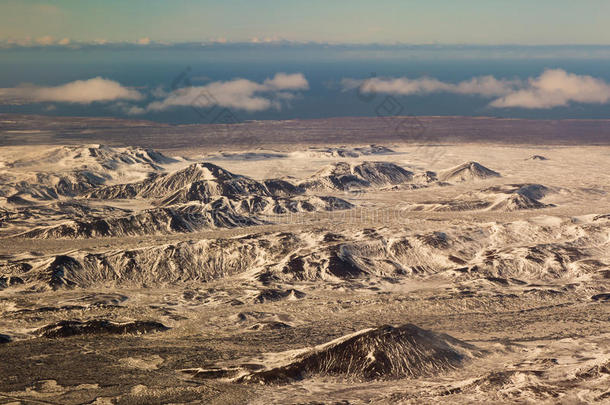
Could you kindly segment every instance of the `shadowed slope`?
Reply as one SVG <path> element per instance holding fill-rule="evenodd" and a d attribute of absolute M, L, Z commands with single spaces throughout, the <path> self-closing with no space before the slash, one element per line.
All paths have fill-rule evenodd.
<path fill-rule="evenodd" d="M 500 174 L 476 162 L 472 161 L 470 162 L 466 162 L 453 168 L 441 171 L 438 175 L 438 180 L 449 182 L 459 182 L 484 179 L 495 177 L 500 177 Z"/>
<path fill-rule="evenodd" d="M 475 347 L 445 334 L 434 333 L 420 328 L 411 323 L 396 327 L 387 325 L 372 329 L 368 329 L 346 336 L 316 347 L 311 350 L 291 358 L 287 355 L 286 364 L 262 370 L 253 371 L 236 379 L 241 382 L 276 383 L 285 383 L 318 375 L 332 375 L 364 380 L 392 379 L 435 375 L 461 367 L 467 361 L 484 353 Z M 206 370 L 184 370 L 194 374 L 195 377 L 228 376 L 217 373 L 211 374 Z M 252 368 L 250 364 L 242 369 Z"/>

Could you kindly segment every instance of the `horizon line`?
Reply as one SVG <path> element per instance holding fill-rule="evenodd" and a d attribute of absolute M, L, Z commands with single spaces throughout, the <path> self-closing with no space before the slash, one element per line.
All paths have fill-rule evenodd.
<path fill-rule="evenodd" d="M 143 49 L 160 48 L 167 48 L 183 46 L 196 47 L 218 47 L 245 46 L 258 47 L 291 46 L 349 47 L 357 48 L 366 47 L 392 48 L 409 47 L 420 48 L 453 47 L 494 48 L 510 47 L 533 48 L 547 47 L 551 48 L 578 47 L 596 47 L 601 48 L 610 47 L 610 43 L 536 43 L 532 44 L 514 43 L 446 43 L 442 42 L 424 43 L 397 42 L 393 43 L 377 42 L 331 42 L 309 41 L 278 40 L 268 41 L 222 41 L 218 40 L 162 41 L 150 40 L 146 43 L 141 43 L 137 41 L 108 41 L 104 40 L 82 41 L 70 41 L 66 43 L 60 43 L 62 39 L 46 44 L 37 43 L 35 39 L 16 40 L 11 38 L 0 38 L 0 50 L 21 48 L 34 49 L 68 49 L 77 50 L 86 47 L 134 47 Z"/>

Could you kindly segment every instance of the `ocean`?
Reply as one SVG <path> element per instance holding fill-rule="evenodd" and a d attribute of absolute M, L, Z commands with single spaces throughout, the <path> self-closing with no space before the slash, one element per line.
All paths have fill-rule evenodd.
<path fill-rule="evenodd" d="M 189 84 L 200 86 L 213 82 L 242 78 L 260 83 L 278 73 L 303 73 L 309 84 L 309 89 L 295 92 L 292 99 L 281 103 L 281 107 L 255 111 L 232 109 L 237 120 L 276 120 L 379 115 L 378 107 L 385 95 L 376 94 L 373 98 L 359 96 L 355 90 L 345 90 L 341 84 L 342 78 L 365 79 L 373 76 L 382 77 L 434 78 L 449 83 L 455 83 L 478 76 L 491 75 L 499 79 L 526 79 L 539 76 L 546 69 L 560 69 L 579 75 L 589 75 L 610 82 L 610 60 L 607 47 L 497 47 L 423 46 L 419 47 L 291 45 L 258 46 L 248 45 L 202 46 L 193 44 L 181 46 L 85 46 L 78 50 L 58 47 L 21 48 L 0 50 L 0 87 L 7 88 L 27 83 L 42 86 L 53 86 L 100 76 L 137 89 L 150 97 L 132 104 L 142 106 L 150 102 L 154 91 L 166 91 Z M 399 115 L 450 116 L 483 116 L 545 119 L 610 118 L 610 104 L 587 104 L 571 103 L 567 106 L 543 109 L 505 108 L 489 108 L 490 99 L 481 96 L 440 92 L 394 97 Z M 189 107 L 177 107 L 130 116 L 117 102 L 96 102 L 89 104 L 46 102 L 16 105 L 0 103 L 0 113 L 25 113 L 68 116 L 100 116 L 142 119 L 168 123 L 205 123 L 206 119 Z"/>

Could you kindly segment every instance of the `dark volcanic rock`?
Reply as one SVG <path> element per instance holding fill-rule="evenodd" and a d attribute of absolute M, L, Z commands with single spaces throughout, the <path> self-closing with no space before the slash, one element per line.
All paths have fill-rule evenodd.
<path fill-rule="evenodd" d="M 271 235 L 251 234 L 237 239 L 205 239 L 185 241 L 174 244 L 153 245 L 134 249 L 123 249 L 96 253 L 74 252 L 69 255 L 61 255 L 39 258 L 30 258 L 33 265 L 21 261 L 0 264 L 0 273 L 7 277 L 15 273 L 10 269 L 23 268 L 26 263 L 30 270 L 18 276 L 25 285 L 38 290 L 79 287 L 85 288 L 97 285 L 114 286 L 125 285 L 156 286 L 179 283 L 187 281 L 206 282 L 249 270 L 263 257 L 271 261 L 277 261 L 284 257 L 300 242 L 293 233 L 280 233 Z"/>
<path fill-rule="evenodd" d="M 73 287 L 77 284 L 69 278 L 70 276 L 81 271 L 82 271 L 82 265 L 72 257 L 64 255 L 58 255 L 50 265 L 45 273 L 42 273 L 42 279 L 55 290 L 56 289 L 64 287 Z"/>
<path fill-rule="evenodd" d="M 596 365 L 588 369 L 580 371 L 576 373 L 576 377 L 584 379 L 589 379 L 598 378 L 610 375 L 610 361 L 606 361 Z"/>
<path fill-rule="evenodd" d="M 413 173 L 395 164 L 387 162 L 365 162 L 355 165 L 350 164 L 346 162 L 338 162 L 320 170 L 312 176 L 299 185 L 306 189 L 330 189 L 347 191 L 374 186 L 379 187 L 405 183 L 413 180 Z"/>
<path fill-rule="evenodd" d="M 0 289 L 11 287 L 18 285 L 24 284 L 24 282 L 22 278 L 15 276 L 0 276 Z"/>
<path fill-rule="evenodd" d="M 356 278 L 364 275 L 366 273 L 363 270 L 344 257 L 338 254 L 333 254 L 329 257 L 328 268 L 328 272 L 333 275 L 339 278 L 343 279 L 347 279 Z"/>
<path fill-rule="evenodd" d="M 444 249 L 448 248 L 450 245 L 450 240 L 447 234 L 440 232 L 435 232 L 428 234 L 416 235 L 417 238 L 423 243 L 427 245 L 435 248 Z"/>
<path fill-rule="evenodd" d="M 255 297 L 254 301 L 260 303 L 271 301 L 277 301 L 285 299 L 298 299 L 303 298 L 306 294 L 300 291 L 293 289 L 284 290 L 274 289 L 267 289 L 262 291 Z"/>
<path fill-rule="evenodd" d="M 527 197 L 533 199 L 540 199 L 544 197 L 552 191 L 549 188 L 541 184 L 529 183 L 521 183 L 519 184 L 511 184 L 499 185 L 486 188 L 481 190 L 482 192 L 489 193 L 514 194 L 519 194 Z"/>
<path fill-rule="evenodd" d="M 240 226 L 250 226 L 260 224 L 264 221 L 238 213 L 226 199 L 220 198 L 208 204 L 187 204 L 169 207 L 162 207 L 142 211 L 136 214 L 112 218 L 96 218 L 88 220 L 74 220 L 54 226 L 37 228 L 19 235 L 23 237 L 51 239 L 56 238 L 80 238 L 134 236 L 139 235 L 180 232 L 191 232 L 206 228 L 220 227 L 229 228 Z"/>
<path fill-rule="evenodd" d="M 485 179 L 495 177 L 500 177 L 500 174 L 484 166 L 477 162 L 472 161 L 470 162 L 466 162 L 453 168 L 439 172 L 438 176 L 439 180 L 447 182 L 460 182 L 474 180 Z"/>
<path fill-rule="evenodd" d="M 304 196 L 304 189 L 285 180 L 270 179 L 259 182 L 248 177 L 231 173 L 211 163 L 196 163 L 176 172 L 168 174 L 153 173 L 146 179 L 139 182 L 101 187 L 89 193 L 87 197 L 101 199 L 148 199 L 158 207 L 118 216 L 114 215 L 69 215 L 70 220 L 57 225 L 35 228 L 18 235 L 31 238 L 80 238 L 133 236 L 151 234 L 199 231 L 204 228 L 248 226 L 266 223 L 258 214 L 281 214 L 303 212 L 346 210 L 354 206 L 348 202 L 333 196 Z"/>
<path fill-rule="evenodd" d="M 106 320 L 92 320 L 83 322 L 79 321 L 69 321 L 62 321 L 39 328 L 36 332 L 40 337 L 55 338 L 65 337 L 88 334 L 141 334 L 168 330 L 169 328 L 158 322 L 152 321 L 137 321 L 125 323 L 116 323 Z"/>
<path fill-rule="evenodd" d="M 248 328 L 250 330 L 273 330 L 288 329 L 292 327 L 290 325 L 283 322 L 277 321 L 270 321 L 266 322 L 260 322 L 253 325 Z"/>
<path fill-rule="evenodd" d="M 103 199 L 132 198 L 136 197 L 158 199 L 162 199 L 161 203 L 165 205 L 196 201 L 209 202 L 220 196 L 225 196 L 231 198 L 243 197 L 251 195 L 263 195 L 270 196 L 269 192 L 263 184 L 244 176 L 234 174 L 216 165 L 209 163 L 195 163 L 179 171 L 169 174 L 153 175 L 142 181 L 130 184 L 115 185 L 101 188 L 90 193 L 90 197 Z"/>
<path fill-rule="evenodd" d="M 551 207 L 555 205 L 549 204 L 545 204 L 524 194 L 515 193 L 504 199 L 497 202 L 488 208 L 492 211 L 514 211 L 530 209 L 539 209 Z"/>
<path fill-rule="evenodd" d="M 266 187 L 271 194 L 275 196 L 285 197 L 303 194 L 305 191 L 302 187 L 296 186 L 289 182 L 284 180 L 278 179 L 268 179 L 263 182 Z"/>
<path fill-rule="evenodd" d="M 395 164 L 387 162 L 363 162 L 353 167 L 354 174 L 374 185 L 378 185 L 399 184 L 413 180 L 413 173 Z"/>
<path fill-rule="evenodd" d="M 439 334 L 422 329 L 412 324 L 407 324 L 400 327 L 384 326 L 344 337 L 320 346 L 295 358 L 286 365 L 262 371 L 256 371 L 240 378 L 241 382 L 276 383 L 285 383 L 317 375 L 334 375 L 363 380 L 391 379 L 435 375 L 460 367 L 468 360 L 484 353 L 475 347 L 445 334 Z"/>
<path fill-rule="evenodd" d="M 602 214 L 594 216 L 593 221 L 599 221 L 606 220 L 610 220 L 610 214 Z"/>

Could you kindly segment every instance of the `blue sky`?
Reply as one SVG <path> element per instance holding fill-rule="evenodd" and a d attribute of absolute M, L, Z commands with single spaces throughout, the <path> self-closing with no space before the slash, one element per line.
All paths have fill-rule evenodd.
<path fill-rule="evenodd" d="M 607 118 L 610 112 L 610 26 L 606 20 L 610 13 L 610 0 L 368 0 L 281 0 L 168 0 L 0 0 L 0 113 L 23 113 L 133 117 L 177 123 L 199 120 L 193 109 L 229 109 L 243 119 L 281 119 L 371 115 L 376 111 L 356 95 L 363 94 L 379 99 L 394 97 L 410 115 L 486 115 L 535 118 Z M 190 80 L 173 85 L 186 69 Z"/>
<path fill-rule="evenodd" d="M 610 25 L 606 22 L 610 12 L 610 1 L 604 0 L 460 0 L 367 0 L 312 0 L 306 1 L 280 0 L 226 0 L 222 1 L 194 0 L 163 1 L 159 0 L 99 1 L 83 0 L 33 1 L 27 0 L 0 0 L 0 40 L 22 43 L 56 43 L 104 41 L 115 42 L 155 42 L 225 41 L 234 42 L 287 40 L 341 43 L 377 43 L 456 44 L 610 44 Z"/>

